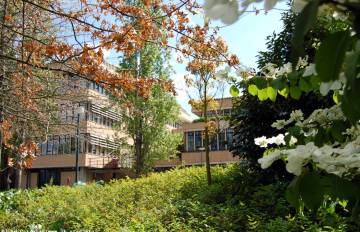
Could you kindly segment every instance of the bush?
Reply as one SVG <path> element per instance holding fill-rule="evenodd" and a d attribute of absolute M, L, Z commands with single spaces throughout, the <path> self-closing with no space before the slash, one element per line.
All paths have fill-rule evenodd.
<path fill-rule="evenodd" d="M 94 184 L 86 186 L 71 187 L 63 186 L 48 186 L 41 189 L 5 192 L 0 194 L 1 205 L 0 210 L 0 229 L 37 230 L 35 229 L 52 230 L 130 231 L 295 231 L 305 231 L 314 225 L 318 228 L 322 228 L 323 222 L 318 219 L 310 220 L 307 216 L 288 218 L 292 211 L 284 198 L 284 185 L 280 183 L 275 185 L 263 185 L 257 184 L 257 174 L 238 166 L 230 166 L 226 167 L 213 167 L 214 185 L 207 187 L 205 169 L 198 167 L 178 169 L 163 173 L 157 173 L 143 178 L 118 180 L 105 185 Z M 345 225 L 345 221 L 338 215 L 337 222 L 341 225 Z"/>

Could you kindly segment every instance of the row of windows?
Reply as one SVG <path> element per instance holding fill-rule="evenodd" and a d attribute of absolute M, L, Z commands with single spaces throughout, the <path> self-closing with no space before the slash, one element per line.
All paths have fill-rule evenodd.
<path fill-rule="evenodd" d="M 105 89 L 100 85 L 97 83 L 93 81 L 83 79 L 76 76 L 72 76 L 71 78 L 70 76 L 68 80 L 65 84 L 64 82 L 64 86 L 68 85 L 71 89 L 75 89 L 84 88 L 91 89 L 101 94 L 106 95 L 107 95 L 107 93 Z"/>
<path fill-rule="evenodd" d="M 229 128 L 219 133 L 211 139 L 210 144 L 210 150 L 214 151 L 223 150 L 227 150 L 232 142 L 233 136 L 233 128 Z M 186 143 L 186 151 L 199 151 L 204 146 L 203 135 L 203 131 L 191 131 L 185 133 Z"/>
<path fill-rule="evenodd" d="M 75 135 L 63 135 L 59 136 L 53 136 L 43 143 L 39 144 L 39 150 L 41 151 L 41 155 L 46 155 L 69 154 L 76 154 L 77 139 Z M 87 152 L 96 155 L 107 155 L 111 153 L 110 149 L 89 143 L 84 137 L 85 136 L 80 135 L 79 148 L 79 153 L 81 154 Z"/>
<path fill-rule="evenodd" d="M 105 95 L 107 94 L 105 89 L 100 85 L 95 82 L 90 81 L 86 80 L 85 79 L 86 83 L 86 88 L 89 89 L 95 90 L 97 92 L 101 94 Z"/>
<path fill-rule="evenodd" d="M 89 120 L 101 125 L 106 126 L 110 128 L 114 126 L 116 122 L 116 121 L 112 119 L 101 115 L 96 113 L 90 112 L 86 112 L 85 116 L 85 120 Z"/>
<path fill-rule="evenodd" d="M 81 122 L 81 120 L 92 121 L 98 124 L 109 127 L 111 128 L 116 122 L 117 121 L 110 118 L 104 116 L 90 111 L 90 103 L 81 103 L 83 104 L 69 106 L 65 104 L 61 104 L 60 107 L 60 118 L 61 122 L 68 123 L 77 123 L 77 119 L 78 115 L 77 110 L 80 106 L 85 108 L 85 112 L 83 115 L 83 113 L 79 115 Z"/>
<path fill-rule="evenodd" d="M 227 116 L 231 115 L 231 109 L 222 109 L 224 110 L 209 111 L 207 112 L 207 116 L 211 117 L 220 116 Z"/>

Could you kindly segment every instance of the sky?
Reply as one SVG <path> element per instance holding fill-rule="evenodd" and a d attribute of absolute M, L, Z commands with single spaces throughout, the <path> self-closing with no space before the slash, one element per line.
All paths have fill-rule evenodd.
<path fill-rule="evenodd" d="M 281 20 L 281 10 L 271 10 L 266 14 L 263 12 L 257 15 L 254 13 L 244 13 L 235 24 L 223 27 L 220 30 L 219 35 L 223 37 L 229 47 L 229 52 L 238 56 L 242 65 L 252 68 L 256 68 L 256 56 L 258 52 L 266 49 L 265 43 L 266 41 L 266 37 L 274 32 L 280 32 L 283 27 Z M 191 112 L 191 108 L 188 103 L 189 100 L 183 77 L 187 73 L 185 69 L 185 64 L 180 64 L 176 62 L 176 56 L 173 54 L 171 64 L 176 72 L 171 77 L 174 81 L 175 86 L 177 93 L 177 101 L 187 112 Z M 281 2 L 274 7 L 277 9 L 289 9 L 284 2 Z M 229 91 L 225 89 L 225 97 L 230 96 Z M 262 9 L 262 4 L 255 5 L 258 9 Z M 215 22 L 217 26 L 225 26 L 220 23 Z M 248 10 L 252 10 L 251 6 Z M 195 22 L 198 19 L 194 19 Z"/>
<path fill-rule="evenodd" d="M 285 2 L 281 2 L 276 5 L 274 9 L 265 14 L 263 11 L 257 15 L 254 13 L 244 13 L 235 24 L 225 26 L 218 22 L 212 22 L 211 26 L 221 26 L 219 33 L 220 36 L 224 38 L 229 48 L 229 53 L 237 55 L 240 60 L 241 65 L 252 68 L 256 68 L 256 56 L 258 52 L 266 49 L 265 45 L 266 37 L 270 35 L 274 32 L 281 32 L 283 25 L 281 21 L 281 9 L 288 9 Z M 170 63 L 174 70 L 174 72 L 171 76 L 171 78 L 174 82 L 175 88 L 177 92 L 176 98 L 178 102 L 187 112 L 191 113 L 191 108 L 188 103 L 189 99 L 183 78 L 187 73 L 185 68 L 186 64 L 179 64 L 176 60 L 176 55 L 174 50 Z M 117 56 L 111 52 L 103 54 L 108 57 L 107 61 L 116 65 L 118 62 Z M 200 16 L 191 18 L 191 23 L 198 23 L 201 25 L 203 20 Z M 249 7 L 248 10 L 253 10 L 254 6 L 258 9 L 263 8 L 263 2 Z M 225 97 L 229 95 L 229 91 L 225 89 Z"/>

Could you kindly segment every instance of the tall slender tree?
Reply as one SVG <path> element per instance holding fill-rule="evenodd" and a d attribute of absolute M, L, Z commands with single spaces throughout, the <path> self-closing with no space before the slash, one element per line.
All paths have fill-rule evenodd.
<path fill-rule="evenodd" d="M 156 160 L 165 159 L 174 154 L 175 156 L 177 147 L 181 142 L 181 136 L 170 131 L 167 125 L 175 123 L 179 115 L 179 108 L 174 97 L 169 92 L 165 90 L 163 85 L 159 83 L 152 85 L 148 95 L 144 96 L 140 93 L 141 89 L 135 89 L 131 91 L 124 92 L 120 98 L 114 100 L 120 105 L 121 111 L 122 119 L 118 128 L 121 130 L 125 129 L 126 133 L 131 139 L 133 143 L 133 149 L 135 161 L 135 170 L 137 177 L 150 170 Z M 159 80 L 168 80 L 170 72 L 168 67 L 169 53 L 165 50 L 156 45 L 150 43 L 146 45 L 134 55 L 129 57 L 125 57 L 121 60 L 119 72 L 128 72 L 133 73 L 134 77 L 146 81 L 154 81 L 154 79 L 146 79 L 150 76 Z"/>
<path fill-rule="evenodd" d="M 225 64 L 232 66 L 237 65 L 239 61 L 236 56 L 233 55 L 228 58 L 229 62 L 225 63 L 221 60 L 222 56 L 227 56 L 228 47 L 227 46 L 222 38 L 211 34 L 208 27 L 203 27 L 197 26 L 193 32 L 193 36 L 197 38 L 196 44 L 186 37 L 182 37 L 182 49 L 189 59 L 187 66 L 187 70 L 190 74 L 185 77 L 188 88 L 195 90 L 196 91 L 192 91 L 194 96 L 190 96 L 191 100 L 189 102 L 192 106 L 194 108 L 201 112 L 205 124 L 204 135 L 204 142 L 206 161 L 207 182 L 210 186 L 212 181 L 210 166 L 210 143 L 212 135 L 216 135 L 218 127 L 215 121 L 209 118 L 208 111 L 214 110 L 218 107 L 215 98 L 217 95 L 219 88 L 226 80 L 225 76 L 221 76 L 215 75 L 218 68 Z"/>

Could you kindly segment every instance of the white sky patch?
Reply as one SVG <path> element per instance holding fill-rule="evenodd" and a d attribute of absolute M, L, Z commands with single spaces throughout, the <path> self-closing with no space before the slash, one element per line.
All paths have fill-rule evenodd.
<path fill-rule="evenodd" d="M 111 53 L 111 51 L 106 49 L 102 49 L 104 60 L 107 60 L 109 57 Z"/>
<path fill-rule="evenodd" d="M 173 74 L 171 78 L 173 81 L 177 95 L 176 96 L 177 102 L 189 113 L 191 113 L 191 108 L 189 104 L 188 103 L 189 99 L 188 96 L 187 87 L 185 83 L 184 75 L 186 75 L 186 73 L 178 73 L 174 75 Z"/>

